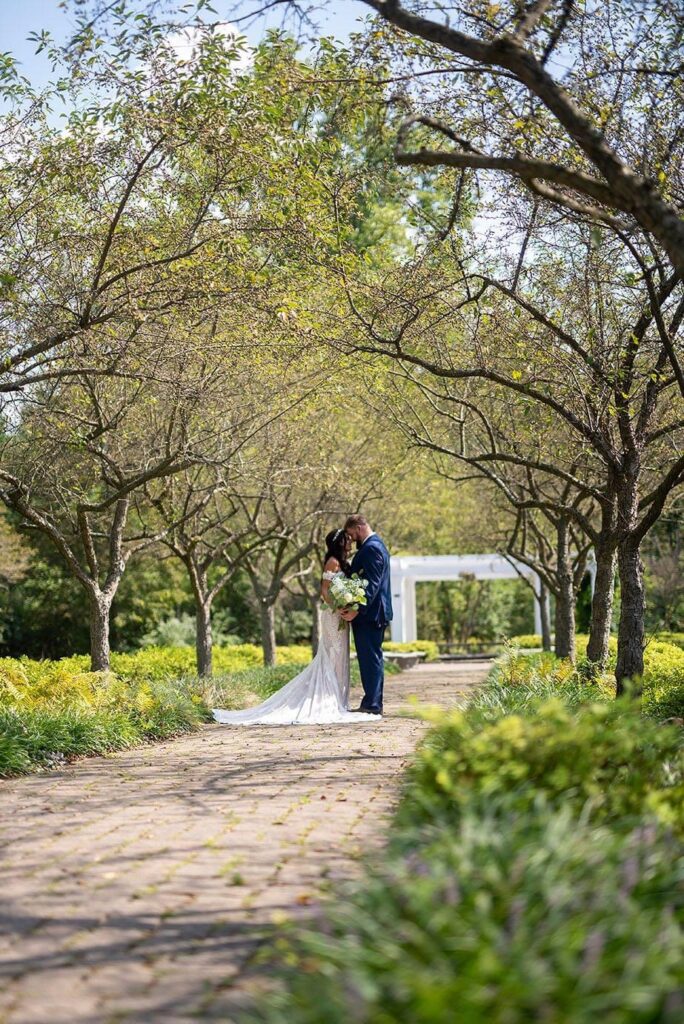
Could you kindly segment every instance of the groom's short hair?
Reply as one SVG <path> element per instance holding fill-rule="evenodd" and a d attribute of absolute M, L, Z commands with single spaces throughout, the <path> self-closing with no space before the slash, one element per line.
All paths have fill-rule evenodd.
<path fill-rule="evenodd" d="M 368 526 L 368 520 L 363 514 L 352 514 L 346 520 L 344 530 L 361 526 Z"/>

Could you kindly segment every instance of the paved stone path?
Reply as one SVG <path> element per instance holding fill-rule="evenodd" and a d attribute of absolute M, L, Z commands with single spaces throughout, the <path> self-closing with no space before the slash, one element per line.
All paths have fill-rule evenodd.
<path fill-rule="evenodd" d="M 231 728 L 208 725 L 200 734 L 103 758 L 87 759 L 59 771 L 0 783 L 0 1024 L 188 1024 L 201 1019 L 231 1021 L 254 952 L 272 926 L 296 914 L 314 914 L 325 881 L 354 871 L 354 857 L 381 839 L 402 772 L 425 724 L 397 713 L 411 695 L 429 703 L 451 706 L 486 675 L 486 663 L 454 663 L 419 667 L 387 680 L 387 715 L 379 722 L 352 726 Z"/>

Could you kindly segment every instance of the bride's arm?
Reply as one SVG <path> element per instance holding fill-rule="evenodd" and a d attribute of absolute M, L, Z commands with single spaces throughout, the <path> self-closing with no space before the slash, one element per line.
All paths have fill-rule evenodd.
<path fill-rule="evenodd" d="M 323 600 L 332 608 L 332 603 L 328 598 L 330 586 L 330 580 L 323 578 L 322 580 L 320 593 Z M 340 565 L 336 559 L 331 558 L 326 561 L 324 568 L 324 573 L 327 572 L 333 573 L 339 571 Z"/>

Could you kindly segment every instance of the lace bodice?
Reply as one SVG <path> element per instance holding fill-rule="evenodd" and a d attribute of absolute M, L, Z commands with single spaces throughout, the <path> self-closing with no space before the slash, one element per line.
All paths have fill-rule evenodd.
<path fill-rule="evenodd" d="M 332 581 L 338 574 L 337 572 L 329 571 L 324 571 L 321 578 L 325 581 Z"/>

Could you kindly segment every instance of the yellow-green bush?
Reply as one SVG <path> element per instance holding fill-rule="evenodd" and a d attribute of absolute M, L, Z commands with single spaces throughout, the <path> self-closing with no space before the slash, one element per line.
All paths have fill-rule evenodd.
<path fill-rule="evenodd" d="M 522 712 L 494 718 L 486 707 L 434 715 L 436 727 L 430 732 L 410 773 L 409 793 L 402 804 L 402 821 L 406 826 L 444 815 L 458 817 L 464 804 L 476 796 L 486 799 L 502 793 L 518 794 L 525 809 L 538 791 L 561 806 L 573 806 L 579 814 L 584 807 L 603 820 L 641 815 L 658 817 L 665 823 L 684 831 L 684 756 L 678 731 L 644 719 L 634 708 L 612 701 L 570 707 L 558 696 Z"/>
<path fill-rule="evenodd" d="M 649 643 L 644 652 L 643 705 L 645 711 L 659 719 L 672 718 L 684 718 L 684 650 L 670 643 L 657 640 Z"/>
<path fill-rule="evenodd" d="M 424 652 L 426 656 L 426 661 L 433 661 L 437 659 L 439 655 L 439 650 L 436 642 L 427 640 L 417 640 L 409 642 L 398 642 L 388 641 L 383 643 L 383 650 L 389 653 L 401 653 Z"/>
<path fill-rule="evenodd" d="M 657 718 L 684 717 L 684 650 L 660 640 L 651 640 L 644 651 L 644 675 L 641 683 L 643 691 L 643 710 Z M 591 693 L 587 683 L 569 661 L 559 659 L 551 652 L 530 654 L 526 653 L 516 654 L 514 647 L 496 663 L 492 674 L 509 690 L 519 687 L 537 693 L 567 692 L 567 687 L 576 687 L 578 692 Z M 593 692 L 609 697 L 615 696 L 615 681 L 612 672 L 616 654 L 616 639 L 611 637 L 609 665 L 606 674 L 593 681 Z M 586 652 L 587 636 L 578 636 L 578 663 Z"/>
<path fill-rule="evenodd" d="M 509 648 L 503 656 L 497 660 L 493 668 L 493 675 L 501 678 L 507 687 L 527 687 L 542 676 L 555 689 L 563 686 L 570 681 L 575 674 L 575 669 L 570 661 L 558 659 L 552 652 L 537 652 L 530 654 L 523 654 L 517 653 L 515 648 Z"/>
<path fill-rule="evenodd" d="M 133 654 L 112 654 L 110 672 L 90 673 L 88 656 L 75 656 L 56 661 L 0 658 L 0 776 L 7 776 L 57 762 L 72 755 L 101 753 L 126 747 L 146 739 L 160 739 L 193 729 L 210 718 L 209 705 L 212 687 L 196 679 L 194 648 L 149 648 Z M 215 648 L 214 664 L 220 690 L 239 706 L 268 695 L 288 680 L 299 665 L 310 661 L 311 653 L 308 647 L 282 647 L 278 652 L 280 665 L 277 670 L 264 670 L 262 650 L 253 644 Z M 250 677 L 238 682 L 241 673 Z"/>
<path fill-rule="evenodd" d="M 671 644 L 680 648 L 684 649 L 684 632 L 664 632 L 657 633 L 657 639 L 664 642 Z"/>
<path fill-rule="evenodd" d="M 190 646 L 174 648 L 168 647 L 151 647 L 131 654 L 112 654 L 111 668 L 117 675 L 127 678 L 157 678 L 191 676 L 196 673 L 195 650 Z M 263 665 L 263 653 L 261 648 L 251 643 L 224 647 L 216 646 L 213 652 L 214 672 L 218 675 L 230 673 Z M 311 648 L 302 646 L 278 647 L 277 658 L 279 664 L 298 664 L 308 661 L 311 656 Z"/>
<path fill-rule="evenodd" d="M 99 674 L 89 672 L 89 656 L 77 655 L 56 661 L 0 658 L 0 703 L 7 700 L 31 700 L 39 703 L 42 699 L 91 702 L 101 684 Z M 134 653 L 111 653 L 111 672 L 120 679 L 132 681 L 174 679 L 194 676 L 196 672 L 195 652 L 193 647 L 150 647 Z M 228 674 L 263 665 L 263 654 L 260 647 L 250 644 L 214 648 L 214 670 L 217 675 Z M 312 657 L 309 646 L 286 646 L 278 648 L 278 664 L 283 665 L 305 664 Z"/>
<path fill-rule="evenodd" d="M 510 637 L 510 644 L 521 649 L 537 649 L 542 647 L 542 637 L 538 634 L 523 634 Z"/>
<path fill-rule="evenodd" d="M 106 680 L 103 674 L 88 671 L 89 658 L 64 658 L 58 661 L 34 661 L 27 658 L 16 659 L 0 658 L 0 706 L 37 707 L 48 704 L 54 707 L 76 706 L 86 707 L 98 702 L 106 687 Z"/>
<path fill-rule="evenodd" d="M 587 649 L 589 638 L 587 634 L 577 634 L 576 639 L 576 653 L 579 660 L 586 658 Z M 617 638 L 610 635 L 608 643 L 608 668 L 614 668 L 617 654 Z"/>

